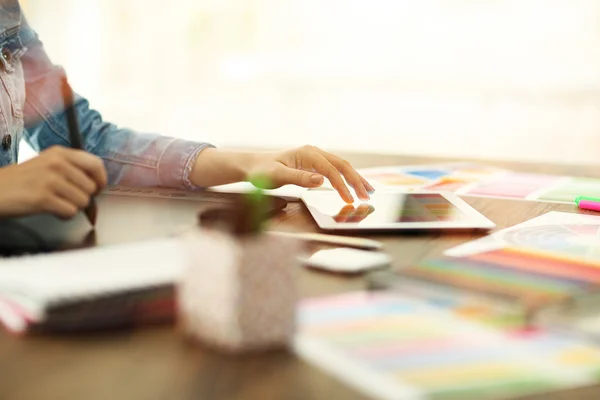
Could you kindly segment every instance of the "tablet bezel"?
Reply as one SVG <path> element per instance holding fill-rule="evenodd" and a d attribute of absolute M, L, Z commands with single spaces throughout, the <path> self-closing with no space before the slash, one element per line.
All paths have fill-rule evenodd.
<path fill-rule="evenodd" d="M 381 224 L 367 225 L 363 221 L 356 223 L 338 223 L 333 221 L 332 217 L 323 214 L 313 205 L 321 197 L 340 196 L 336 191 L 313 190 L 309 190 L 304 193 L 302 197 L 302 201 L 307 208 L 319 227 L 324 230 L 371 231 L 403 231 L 410 230 L 414 231 L 425 230 L 489 230 L 495 228 L 495 224 L 476 210 L 457 195 L 451 192 L 421 190 L 417 191 L 395 192 L 382 192 L 374 194 L 373 196 L 389 196 L 420 194 L 439 194 L 465 214 L 469 219 L 465 221 L 408 222 L 398 222 Z"/>

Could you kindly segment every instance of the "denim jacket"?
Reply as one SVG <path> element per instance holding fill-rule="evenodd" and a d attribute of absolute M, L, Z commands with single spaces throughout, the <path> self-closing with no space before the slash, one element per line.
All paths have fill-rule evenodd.
<path fill-rule="evenodd" d="M 0 0 L 0 167 L 17 162 L 19 141 L 23 137 L 38 152 L 55 145 L 69 146 L 68 130 L 60 87 L 60 79 L 64 74 L 63 69 L 52 64 L 35 32 L 30 28 L 21 11 L 18 0 Z M 75 106 L 86 150 L 102 158 L 106 167 L 110 184 L 119 184 L 145 186 L 160 186 L 195 189 L 188 177 L 199 153 L 211 145 L 204 143 L 198 143 L 152 134 L 142 134 L 104 122 L 98 112 L 90 108 L 87 99 L 75 94 Z"/>

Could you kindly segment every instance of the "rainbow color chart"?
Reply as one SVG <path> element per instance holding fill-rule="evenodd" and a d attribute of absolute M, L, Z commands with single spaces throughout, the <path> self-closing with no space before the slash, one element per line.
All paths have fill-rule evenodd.
<path fill-rule="evenodd" d="M 419 166 L 397 166 L 360 169 L 359 172 L 379 190 L 411 190 L 422 189 L 440 191 L 451 191 L 464 196 L 501 198 L 560 203 L 573 203 L 576 196 L 596 196 L 600 191 L 600 179 L 515 172 L 484 165 L 472 163 L 427 165 Z"/>
<path fill-rule="evenodd" d="M 600 338 L 599 302 L 595 302 L 592 315 L 583 322 L 573 319 L 573 307 L 562 316 L 553 306 L 571 304 L 562 300 L 576 298 L 578 303 L 596 293 L 600 280 L 600 216 L 557 212 L 552 212 L 449 250 L 443 258 L 427 260 L 405 269 L 381 274 L 384 291 L 361 292 L 304 301 L 300 309 L 300 333 L 295 344 L 299 354 L 376 399 L 502 399 L 598 383 L 600 379 L 600 346 L 584 338 Z"/>
<path fill-rule="evenodd" d="M 579 262 L 589 262 L 600 263 L 600 216 L 574 213 L 558 212 L 550 212 L 520 224 L 495 232 L 485 237 L 450 249 L 444 254 L 455 257 L 468 256 L 480 253 L 508 247 L 518 247 L 541 253 L 550 253 L 560 257 Z"/>
<path fill-rule="evenodd" d="M 597 289 L 600 282 L 600 262 L 575 261 L 552 253 L 523 248 L 507 247 L 462 257 L 449 257 L 427 260 L 398 272 L 401 276 L 453 287 L 458 289 L 501 299 L 505 302 L 512 302 L 513 308 L 521 310 L 523 318 L 533 317 L 537 311 L 567 300 L 588 294 Z"/>
<path fill-rule="evenodd" d="M 600 375 L 600 349 L 586 343 L 539 330 L 517 331 L 495 330 L 460 317 L 412 297 L 378 291 L 374 292 L 359 292 L 307 300 L 302 303 L 299 312 L 299 333 L 294 344 L 298 354 L 372 397 L 379 399 L 501 399 L 534 393 L 539 393 L 593 384 Z"/>
<path fill-rule="evenodd" d="M 427 260 L 397 273 L 405 278 L 411 277 L 419 282 L 426 281 L 425 288 L 418 294 L 440 298 L 468 297 L 462 303 L 481 306 L 481 293 L 488 301 L 490 295 L 496 300 L 483 312 L 471 315 L 479 321 L 500 327 L 504 324 L 521 324 L 528 323 L 561 329 L 595 339 L 600 339 L 600 320 L 596 317 L 600 303 L 600 216 L 559 212 L 551 212 L 525 222 L 448 250 L 445 258 Z M 445 297 L 438 290 L 441 285 L 452 288 Z M 511 306 L 499 308 L 498 297 Z M 405 281 L 402 289 L 415 291 Z M 434 282 L 436 288 L 427 287 Z M 479 295 L 474 301 L 474 293 Z"/>
<path fill-rule="evenodd" d="M 428 301 L 434 301 L 452 312 L 462 314 L 455 307 L 456 299 L 461 299 L 462 306 L 475 307 L 480 312 L 470 312 L 470 318 L 501 328 L 520 326 L 535 323 L 539 313 L 574 300 L 590 299 L 600 289 L 600 216 L 558 212 L 551 212 L 521 224 L 497 232 L 446 251 L 446 257 L 428 259 L 380 278 L 376 286 L 386 288 L 392 286 L 404 293 L 410 293 Z M 598 338 L 598 328 L 594 328 L 596 334 Z"/>

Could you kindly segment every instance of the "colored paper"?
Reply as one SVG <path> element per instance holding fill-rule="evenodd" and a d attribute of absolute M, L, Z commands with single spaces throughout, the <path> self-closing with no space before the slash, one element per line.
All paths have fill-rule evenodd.
<path fill-rule="evenodd" d="M 520 314 L 505 314 L 511 316 L 531 317 L 539 310 L 569 299 L 592 292 L 600 283 L 600 262 L 578 262 L 554 254 L 529 249 L 509 247 L 462 257 L 449 257 L 426 260 L 398 272 L 400 280 L 407 277 L 446 286 L 451 286 L 459 290 L 490 296 L 503 303 L 510 302 Z M 477 320 L 486 315 L 471 315 Z M 474 302 L 470 305 L 477 306 L 479 302 Z"/>
<path fill-rule="evenodd" d="M 505 171 L 498 168 L 477 164 L 469 164 L 462 163 L 458 164 L 441 164 L 414 166 L 395 166 L 360 169 L 361 175 L 371 182 L 376 189 L 397 187 L 403 189 L 412 188 L 417 189 L 426 188 L 430 189 L 432 185 L 448 185 L 452 182 L 453 189 L 448 188 L 444 189 L 438 188 L 434 190 L 454 190 L 459 188 L 466 184 L 477 180 L 486 179 L 497 174 L 505 173 Z"/>
<path fill-rule="evenodd" d="M 465 179 L 447 178 L 441 178 L 440 180 L 434 183 L 424 186 L 424 189 L 435 191 L 455 191 L 471 183 L 471 181 Z"/>
<path fill-rule="evenodd" d="M 464 193 L 466 195 L 485 196 L 489 196 L 507 198 L 523 199 L 536 192 L 558 182 L 560 178 L 553 176 L 533 174 L 515 174 L 511 173 L 481 184 Z"/>
<path fill-rule="evenodd" d="M 412 170 L 408 169 L 404 171 L 410 175 L 411 175 L 427 179 L 432 180 L 438 179 L 447 176 L 449 173 L 449 171 L 443 170 L 430 169 L 416 170 Z"/>
<path fill-rule="evenodd" d="M 600 347 L 572 335 L 566 336 L 525 325 L 519 310 L 536 311 L 538 307 L 594 290 L 600 282 L 600 216 L 553 212 L 450 250 L 447 257 L 423 262 L 401 270 L 394 292 L 361 292 L 304 301 L 299 310 L 299 333 L 296 339 L 296 349 L 301 356 L 325 369 L 374 398 L 381 399 L 413 399 L 430 398 L 491 399 L 515 397 L 596 383 L 600 378 Z M 590 320 L 585 332 L 597 332 L 590 328 L 595 322 Z M 511 307 L 507 304 L 515 300 L 523 307 Z M 568 325 L 546 324 L 554 328 Z"/>
<path fill-rule="evenodd" d="M 540 307 L 555 305 L 560 300 L 584 296 L 596 292 L 600 284 L 600 217 L 578 214 L 552 212 L 518 225 L 492 234 L 487 237 L 453 248 L 445 253 L 455 258 L 426 261 L 412 269 L 438 281 L 445 281 L 470 290 L 477 289 L 497 294 L 509 294 L 527 308 L 531 306 Z"/>
<path fill-rule="evenodd" d="M 539 251 L 550 252 L 557 256 L 566 257 L 579 262 L 595 262 L 600 261 L 600 216 L 559 212 L 551 212 L 512 227 L 495 232 L 488 236 L 448 250 L 446 254 L 452 256 L 465 256 L 506 247 L 516 247 L 534 249 Z"/>
<path fill-rule="evenodd" d="M 421 185 L 427 182 L 426 180 L 417 177 L 402 173 L 387 173 L 383 172 L 383 173 L 366 174 L 362 176 L 368 180 L 374 182 L 372 183 L 376 185 L 395 186 L 416 186 Z"/>
<path fill-rule="evenodd" d="M 489 197 L 563 203 L 573 203 L 577 196 L 587 196 L 596 197 L 600 196 L 600 179 L 571 177 L 567 176 L 512 172 L 502 169 L 477 163 L 462 163 L 460 164 L 440 164 L 417 166 L 397 166 L 360 169 L 359 172 L 377 189 L 393 189 L 406 190 L 423 189 L 435 191 L 453 191 L 460 195 Z"/>
<path fill-rule="evenodd" d="M 546 192 L 539 196 L 538 199 L 546 201 L 567 202 L 571 203 L 574 202 L 576 197 L 581 196 L 585 196 L 596 197 L 600 195 L 600 179 L 584 178 L 574 178 L 566 181 L 561 185 Z"/>
<path fill-rule="evenodd" d="M 600 338 L 600 326 L 593 321 L 597 314 L 597 294 L 600 283 L 600 216 L 558 212 L 551 212 L 520 224 L 494 233 L 484 238 L 453 248 L 446 252 L 447 259 L 426 261 L 416 267 L 409 268 L 421 274 L 422 278 L 453 285 L 459 288 L 509 296 L 533 318 L 533 323 L 556 327 L 587 336 Z M 591 309 L 572 308 L 560 315 L 556 309 L 574 302 L 561 301 L 574 298 L 577 304 L 592 304 Z M 575 319 L 576 311 L 579 319 L 592 322 L 584 325 Z"/>
<path fill-rule="evenodd" d="M 500 168 L 479 164 L 469 164 L 460 166 L 452 170 L 452 176 L 466 176 L 477 177 L 483 178 L 495 175 L 501 173 L 506 172 L 506 170 Z"/>
<path fill-rule="evenodd" d="M 329 371 L 341 379 L 377 399 L 399 399 L 446 398 L 477 399 L 504 398 L 542 392 L 589 383 L 600 370 L 600 351 L 590 344 L 539 331 L 519 331 L 503 332 L 485 327 L 427 304 L 415 298 L 378 292 L 359 292 L 305 301 L 299 309 L 299 333 L 294 346 L 301 356 Z"/>

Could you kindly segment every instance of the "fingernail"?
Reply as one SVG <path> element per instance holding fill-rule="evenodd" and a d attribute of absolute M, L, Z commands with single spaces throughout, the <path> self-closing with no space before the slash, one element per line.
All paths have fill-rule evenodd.
<path fill-rule="evenodd" d="M 321 176 L 317 174 L 313 174 L 312 176 L 311 174 L 311 182 L 316 183 L 321 183 L 322 179 L 322 177 Z"/>
<path fill-rule="evenodd" d="M 371 188 L 373 189 L 367 190 L 368 195 L 369 194 L 371 194 L 375 193 L 375 189 Z"/>

